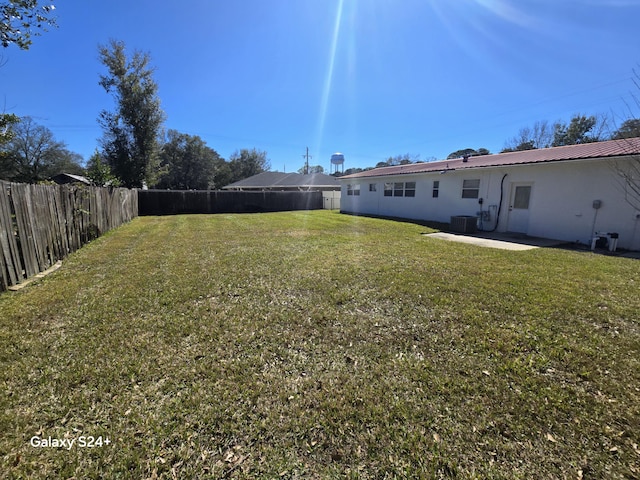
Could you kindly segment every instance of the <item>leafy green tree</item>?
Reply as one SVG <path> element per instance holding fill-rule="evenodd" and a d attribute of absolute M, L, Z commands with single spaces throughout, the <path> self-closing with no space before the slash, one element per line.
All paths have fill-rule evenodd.
<path fill-rule="evenodd" d="M 471 148 L 467 148 L 451 152 L 447 157 L 448 160 L 467 156 L 471 157 L 472 156 L 478 156 L 487 155 L 491 154 L 489 150 L 485 148 L 480 148 L 476 150 Z"/>
<path fill-rule="evenodd" d="M 102 187 L 107 186 L 111 186 L 115 187 L 120 186 L 119 180 L 112 174 L 111 169 L 108 163 L 98 150 L 96 150 L 87 163 L 86 172 L 87 177 L 94 185 Z"/>
<path fill-rule="evenodd" d="M 55 140 L 52 132 L 47 128 L 36 123 L 29 117 L 24 117 L 13 129 L 14 135 L 3 147 L 4 154 L 0 158 L 0 173 L 6 180 L 28 183 L 36 183 L 59 173 L 84 173 L 81 165 L 82 157 L 66 149 L 66 145 L 62 142 Z"/>
<path fill-rule="evenodd" d="M 84 176 L 87 172 L 83 166 L 84 160 L 80 154 L 70 151 L 64 148 L 55 156 L 51 169 L 51 176 L 61 173 L 80 175 Z"/>
<path fill-rule="evenodd" d="M 597 142 L 604 139 L 603 129 L 607 118 L 594 116 L 587 116 L 579 114 L 573 117 L 568 125 L 563 123 L 559 122 L 554 125 L 554 135 L 552 145 L 553 147 L 579 144 Z"/>
<path fill-rule="evenodd" d="M 230 157 L 229 161 L 229 165 L 231 172 L 230 184 L 238 181 L 266 171 L 271 167 L 266 152 L 257 150 L 258 149 L 242 149 L 233 153 Z"/>
<path fill-rule="evenodd" d="M 233 175 L 230 164 L 221 157 L 220 160 L 215 162 L 214 166 L 213 183 L 210 187 L 214 189 L 219 189 L 234 182 L 232 181 Z"/>
<path fill-rule="evenodd" d="M 398 155 L 391 157 L 389 157 L 386 161 L 387 166 L 405 165 L 417 162 L 419 159 L 419 155 L 417 155 L 406 153 L 407 154 Z"/>
<path fill-rule="evenodd" d="M 624 139 L 629 138 L 640 137 L 640 119 L 634 118 L 630 118 L 632 119 L 625 120 L 616 131 L 612 134 L 612 139 Z"/>
<path fill-rule="evenodd" d="M 536 149 L 536 148 L 533 141 L 527 141 L 519 144 L 512 148 L 510 147 L 506 147 L 499 153 L 505 153 L 519 151 L 523 151 Z"/>
<path fill-rule="evenodd" d="M 32 43 L 31 37 L 40 35 L 40 30 L 46 31 L 47 26 L 56 26 L 56 22 L 51 13 L 56 9 L 51 0 L 47 4 L 40 6 L 38 0 L 8 0 L 0 4 L 0 40 L 5 48 L 12 44 L 16 45 L 23 50 L 27 50 Z"/>
<path fill-rule="evenodd" d="M 0 148 L 10 140 L 14 135 L 12 127 L 20 121 L 20 118 L 14 114 L 1 113 L 0 116 Z"/>
<path fill-rule="evenodd" d="M 11 177 L 13 170 L 11 163 L 8 158 L 8 153 L 4 147 L 14 136 L 13 126 L 19 122 L 21 119 L 14 114 L 1 113 L 0 116 L 0 179 L 7 179 Z"/>
<path fill-rule="evenodd" d="M 124 42 L 112 40 L 109 44 L 99 47 L 100 60 L 107 68 L 109 74 L 100 76 L 100 84 L 106 92 L 112 94 L 117 106 L 115 112 L 102 111 L 99 120 L 104 132 L 101 142 L 104 155 L 107 159 L 115 176 L 119 178 L 125 187 L 140 187 L 145 183 L 154 185 L 158 171 L 159 136 L 165 115 L 161 108 L 157 85 L 153 78 L 153 69 L 149 66 L 150 58 L 148 54 L 135 51 L 129 60 L 126 55 Z"/>
<path fill-rule="evenodd" d="M 182 189 L 195 189 L 202 190 L 224 185 L 216 185 L 217 166 L 224 160 L 199 137 L 181 133 L 175 130 L 168 130 L 168 140 L 162 147 L 160 156 L 161 162 L 161 168 L 164 172 L 157 186 L 161 188 Z"/>
<path fill-rule="evenodd" d="M 308 169 L 308 173 L 311 174 L 324 173 L 324 169 L 322 166 L 318 165 L 313 165 L 315 166 L 309 166 Z M 297 172 L 297 173 L 304 174 L 305 170 L 305 167 L 301 167 Z"/>

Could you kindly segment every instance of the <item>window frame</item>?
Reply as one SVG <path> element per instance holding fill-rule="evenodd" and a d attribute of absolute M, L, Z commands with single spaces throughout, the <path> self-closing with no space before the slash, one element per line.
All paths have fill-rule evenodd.
<path fill-rule="evenodd" d="M 417 182 L 414 181 L 410 182 L 404 182 L 404 187 L 405 197 L 415 197 L 416 189 L 416 183 Z M 411 188 L 410 184 L 411 185 L 413 186 Z"/>
<path fill-rule="evenodd" d="M 480 190 L 480 178 L 474 178 L 472 179 L 463 179 L 462 190 L 462 197 L 460 198 L 467 199 L 478 199 Z"/>
<path fill-rule="evenodd" d="M 416 194 L 417 181 L 410 181 L 408 182 L 384 182 L 384 197 L 408 197 L 413 198 Z"/>
<path fill-rule="evenodd" d="M 516 185 L 514 190 L 513 209 L 528 210 L 530 205 L 531 193 L 531 185 Z M 526 192 L 526 195 L 519 195 L 519 192 Z"/>
<path fill-rule="evenodd" d="M 360 194 L 360 185 L 361 184 L 358 183 L 354 184 L 348 184 L 346 185 L 347 189 L 347 195 L 350 196 L 359 196 Z"/>

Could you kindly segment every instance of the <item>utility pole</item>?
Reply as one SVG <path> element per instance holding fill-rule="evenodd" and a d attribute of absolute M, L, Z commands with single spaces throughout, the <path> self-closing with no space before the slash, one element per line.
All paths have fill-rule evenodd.
<path fill-rule="evenodd" d="M 309 155 L 309 150 L 307 146 L 306 149 L 306 154 L 301 156 L 306 159 L 305 164 L 304 170 L 304 174 L 308 174 L 309 172 L 309 158 L 311 158 L 313 157 Z"/>

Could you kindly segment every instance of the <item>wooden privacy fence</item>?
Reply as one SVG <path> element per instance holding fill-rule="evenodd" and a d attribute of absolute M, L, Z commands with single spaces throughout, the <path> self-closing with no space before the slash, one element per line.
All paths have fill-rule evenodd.
<path fill-rule="evenodd" d="M 269 191 L 259 192 L 237 191 L 180 191 L 158 190 L 139 190 L 139 215 L 209 214 L 220 213 L 248 213 L 323 209 L 322 191 Z"/>
<path fill-rule="evenodd" d="M 11 183 L 0 181 L 0 291 L 17 284 L 47 269 L 86 243 L 112 229 L 138 216 L 138 202 L 137 191 L 120 188 L 79 187 L 66 185 L 35 185 Z"/>

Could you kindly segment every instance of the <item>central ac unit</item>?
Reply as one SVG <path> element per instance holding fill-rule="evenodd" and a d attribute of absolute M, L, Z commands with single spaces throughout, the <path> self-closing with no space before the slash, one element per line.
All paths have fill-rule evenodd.
<path fill-rule="evenodd" d="M 477 230 L 477 216 L 451 216 L 450 227 L 451 231 L 459 233 L 475 233 Z"/>

